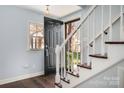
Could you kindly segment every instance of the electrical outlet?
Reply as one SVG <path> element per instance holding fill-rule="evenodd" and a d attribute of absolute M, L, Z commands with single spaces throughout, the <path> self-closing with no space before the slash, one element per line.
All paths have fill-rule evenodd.
<path fill-rule="evenodd" d="M 26 64 L 24 66 L 25 69 L 29 68 L 29 66 L 30 65 Z"/>
<path fill-rule="evenodd" d="M 36 66 L 37 65 L 33 64 L 33 68 L 36 68 Z"/>

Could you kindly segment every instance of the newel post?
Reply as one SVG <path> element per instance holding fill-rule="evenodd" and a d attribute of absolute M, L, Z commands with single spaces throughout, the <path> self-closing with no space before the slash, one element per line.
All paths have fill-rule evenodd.
<path fill-rule="evenodd" d="M 60 60 L 60 49 L 59 45 L 56 45 L 56 51 L 55 49 L 56 57 L 56 72 L 55 81 L 56 83 L 60 83 L 60 75 L 59 70 L 60 66 L 59 68 Z"/>

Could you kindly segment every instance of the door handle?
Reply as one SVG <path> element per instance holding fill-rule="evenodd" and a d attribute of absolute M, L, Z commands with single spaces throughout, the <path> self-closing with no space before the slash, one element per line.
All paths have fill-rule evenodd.
<path fill-rule="evenodd" d="M 46 50 L 46 56 L 48 56 L 49 55 L 48 50 L 47 48 Z"/>
<path fill-rule="evenodd" d="M 45 46 L 46 56 L 50 55 L 48 53 L 48 45 Z"/>

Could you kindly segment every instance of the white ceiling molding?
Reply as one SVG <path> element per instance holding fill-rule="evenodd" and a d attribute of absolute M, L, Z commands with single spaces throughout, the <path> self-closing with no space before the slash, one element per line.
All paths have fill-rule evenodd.
<path fill-rule="evenodd" d="M 74 12 L 78 11 L 82 9 L 80 6 L 76 5 L 50 5 L 49 8 L 49 15 L 51 16 L 60 17 L 58 18 L 63 17 Z M 29 10 L 35 11 L 40 13 L 41 11 L 44 15 L 46 12 L 46 6 L 44 5 L 24 5 L 20 6 L 17 6 L 25 9 L 31 9 Z"/>

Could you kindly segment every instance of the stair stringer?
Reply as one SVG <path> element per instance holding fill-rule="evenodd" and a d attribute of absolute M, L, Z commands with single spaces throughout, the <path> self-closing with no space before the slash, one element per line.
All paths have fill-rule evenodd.
<path fill-rule="evenodd" d="M 68 74 L 68 78 L 70 79 L 70 84 L 64 83 L 66 82 L 61 81 L 61 83 L 64 89 L 65 88 L 75 87 L 81 83 L 85 82 L 86 81 L 95 76 L 103 71 L 104 71 L 116 64 L 121 60 L 124 59 L 124 50 L 123 52 L 124 48 L 124 45 L 120 44 L 121 45 L 108 45 L 108 59 L 93 58 L 91 59 L 92 61 L 92 68 L 91 70 L 83 68 L 81 68 L 79 69 L 79 73 L 80 77 L 78 78 L 72 76 Z"/>

